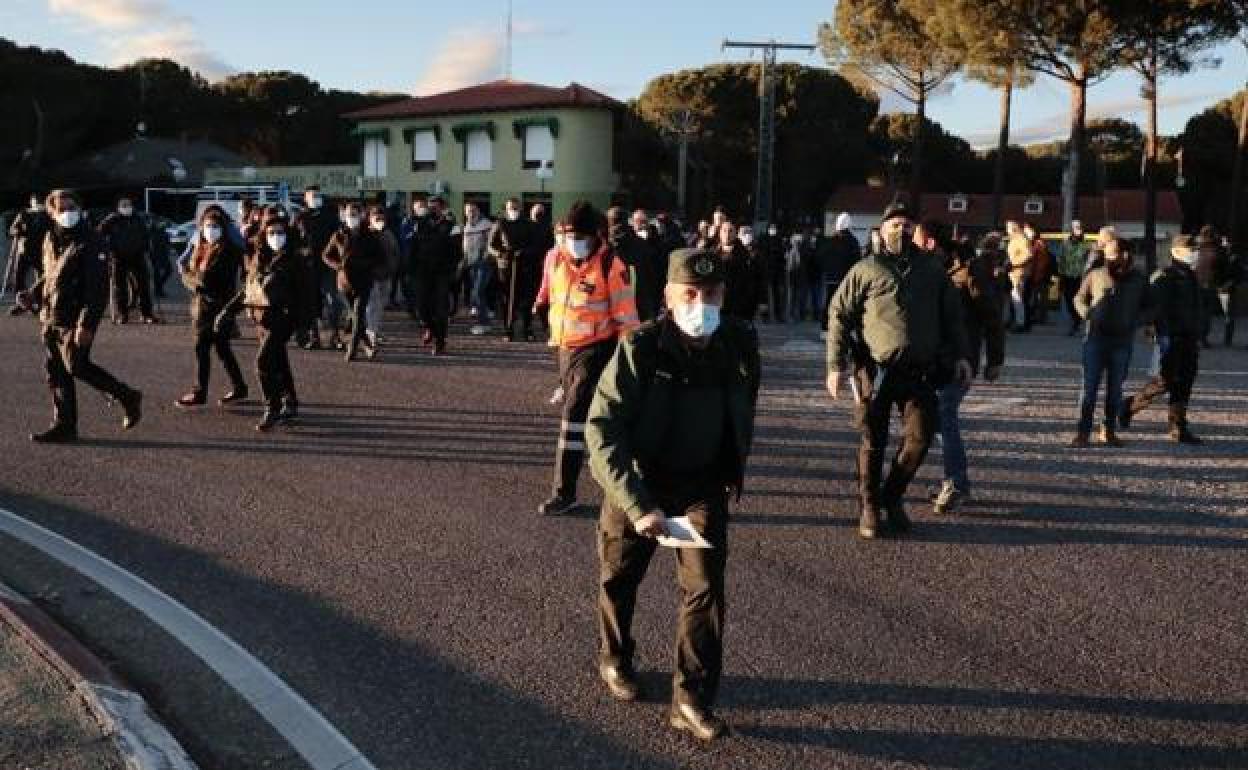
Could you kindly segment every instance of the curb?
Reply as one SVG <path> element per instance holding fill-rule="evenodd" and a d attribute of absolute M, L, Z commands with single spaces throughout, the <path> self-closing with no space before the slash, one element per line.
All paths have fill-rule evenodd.
<path fill-rule="evenodd" d="M 63 676 L 86 703 L 97 721 L 112 738 L 128 770 L 199 770 L 177 741 L 156 718 L 140 694 L 124 683 L 93 654 L 30 601 L 0 582 L 0 622 L 10 626 Z"/>

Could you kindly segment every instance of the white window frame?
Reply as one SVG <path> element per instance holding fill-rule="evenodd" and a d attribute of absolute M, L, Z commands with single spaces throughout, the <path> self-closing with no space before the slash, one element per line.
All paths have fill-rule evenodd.
<path fill-rule="evenodd" d="M 1025 201 L 1024 206 L 1024 213 L 1028 215 L 1039 215 L 1044 213 L 1044 203 L 1043 199 L 1033 198 Z"/>
<path fill-rule="evenodd" d="M 438 159 L 438 140 L 435 131 L 431 129 L 413 131 L 411 140 L 412 162 L 412 169 L 418 171 L 436 171 Z M 417 164 L 432 164 L 432 167 L 426 166 L 417 169 Z"/>
<path fill-rule="evenodd" d="M 948 211 L 952 213 L 965 213 L 968 209 L 968 199 L 964 196 L 953 196 L 949 198 L 948 205 Z"/>
<path fill-rule="evenodd" d="M 387 177 L 387 163 L 388 147 L 382 138 L 366 138 L 363 143 L 363 159 L 362 164 L 364 177 L 383 178 Z"/>
<path fill-rule="evenodd" d="M 553 167 L 555 147 L 555 140 L 549 124 L 538 124 L 525 126 L 522 141 L 522 166 L 527 169 L 538 169 L 548 164 Z"/>
<path fill-rule="evenodd" d="M 475 129 L 464 134 L 463 144 L 464 158 L 464 170 L 472 172 L 488 172 L 493 171 L 493 142 L 488 131 L 484 129 Z"/>

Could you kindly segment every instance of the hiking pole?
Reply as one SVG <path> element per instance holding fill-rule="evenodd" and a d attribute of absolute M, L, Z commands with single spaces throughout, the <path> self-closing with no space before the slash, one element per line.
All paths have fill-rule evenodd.
<path fill-rule="evenodd" d="M 2 302 L 5 295 L 12 289 L 14 293 L 14 299 L 16 302 L 17 256 L 17 245 L 18 239 L 15 237 L 11 239 L 9 252 L 6 263 L 6 267 L 4 281 L 0 288 L 0 302 Z"/>

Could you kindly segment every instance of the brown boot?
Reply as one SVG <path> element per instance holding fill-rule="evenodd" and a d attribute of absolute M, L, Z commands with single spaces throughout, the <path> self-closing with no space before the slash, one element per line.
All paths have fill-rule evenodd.
<path fill-rule="evenodd" d="M 1090 444 L 1089 439 L 1089 435 L 1087 432 L 1080 431 L 1075 436 L 1070 443 L 1070 448 L 1087 448 Z"/>
<path fill-rule="evenodd" d="M 1178 443 L 1190 445 L 1199 445 L 1204 442 L 1189 430 L 1186 414 L 1186 405 L 1172 404 L 1170 408 L 1169 419 L 1169 437 Z"/>
<path fill-rule="evenodd" d="M 1101 443 L 1111 447 L 1121 447 L 1125 445 L 1118 437 L 1113 428 L 1106 426 L 1101 426 L 1098 436 Z"/>

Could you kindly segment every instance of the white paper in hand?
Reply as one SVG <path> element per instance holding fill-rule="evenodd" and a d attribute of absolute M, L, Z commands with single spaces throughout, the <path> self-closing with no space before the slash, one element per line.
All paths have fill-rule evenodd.
<path fill-rule="evenodd" d="M 712 548 L 713 546 L 702 537 L 692 525 L 688 516 L 666 519 L 667 534 L 658 536 L 657 540 L 660 545 L 671 548 Z"/>

